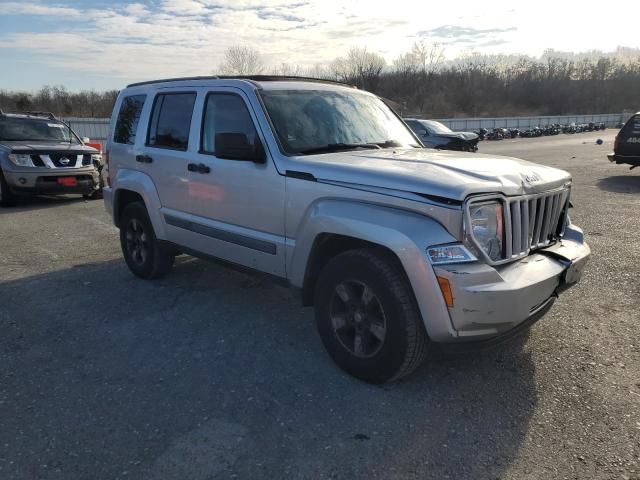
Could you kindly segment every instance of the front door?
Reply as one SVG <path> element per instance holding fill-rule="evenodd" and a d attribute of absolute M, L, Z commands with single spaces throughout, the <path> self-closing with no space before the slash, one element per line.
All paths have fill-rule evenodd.
<path fill-rule="evenodd" d="M 197 249 L 211 255 L 280 276 L 285 276 L 284 225 L 285 199 L 285 178 L 278 173 L 268 151 L 262 163 L 241 158 L 229 159 L 216 157 L 216 138 L 220 141 L 220 134 L 233 134 L 246 140 L 250 147 L 259 147 L 265 143 L 257 123 L 255 113 L 243 92 L 232 88 L 208 89 L 204 94 L 201 112 L 199 150 L 192 163 L 189 185 L 190 207 L 192 215 L 192 228 L 198 229 Z"/>

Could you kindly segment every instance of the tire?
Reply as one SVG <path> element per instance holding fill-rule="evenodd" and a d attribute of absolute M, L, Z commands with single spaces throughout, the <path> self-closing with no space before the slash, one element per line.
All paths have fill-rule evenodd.
<path fill-rule="evenodd" d="M 401 266 L 395 257 L 381 249 L 372 248 L 348 251 L 333 258 L 322 270 L 316 286 L 314 303 L 317 328 L 325 348 L 337 365 L 351 375 L 366 382 L 377 384 L 398 380 L 414 371 L 423 361 L 429 349 L 429 340 L 411 288 Z"/>
<path fill-rule="evenodd" d="M 2 170 L 0 170 L 0 207 L 7 207 L 15 205 L 15 197 L 9 189 L 8 185 L 4 177 Z"/>
<path fill-rule="evenodd" d="M 120 221 L 120 242 L 124 258 L 129 268 L 134 275 L 147 280 L 159 278 L 166 274 L 171 268 L 175 260 L 175 256 L 172 251 L 157 240 L 145 206 L 140 202 L 135 202 L 126 206 Z"/>

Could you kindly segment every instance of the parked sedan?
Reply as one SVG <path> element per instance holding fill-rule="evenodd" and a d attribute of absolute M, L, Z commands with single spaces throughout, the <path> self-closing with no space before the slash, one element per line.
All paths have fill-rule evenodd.
<path fill-rule="evenodd" d="M 475 133 L 469 132 L 455 132 L 450 129 L 441 123 L 433 120 L 428 120 L 408 118 L 404 120 L 420 139 L 425 146 L 431 148 L 462 151 L 476 152 L 478 149 L 479 136 Z"/>

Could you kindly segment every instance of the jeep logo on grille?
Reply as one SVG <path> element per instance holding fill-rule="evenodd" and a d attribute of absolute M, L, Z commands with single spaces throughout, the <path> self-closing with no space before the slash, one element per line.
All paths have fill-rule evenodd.
<path fill-rule="evenodd" d="M 541 181 L 541 179 L 537 174 L 532 172 L 533 173 L 525 173 L 524 176 L 524 180 L 528 183 L 532 183 Z"/>
<path fill-rule="evenodd" d="M 71 161 L 70 159 L 66 157 L 62 157 L 61 159 L 60 157 L 59 163 L 62 165 L 68 165 Z"/>

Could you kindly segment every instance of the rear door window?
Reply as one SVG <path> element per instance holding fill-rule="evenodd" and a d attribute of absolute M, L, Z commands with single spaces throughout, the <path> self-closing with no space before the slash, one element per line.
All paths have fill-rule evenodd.
<path fill-rule="evenodd" d="M 146 95 L 134 95 L 123 98 L 115 127 L 113 140 L 117 143 L 133 145 L 135 143 L 136 133 L 140 116 L 146 97 Z"/>
<path fill-rule="evenodd" d="M 188 141 L 193 110 L 196 97 L 196 92 L 172 93 L 160 94 L 156 96 L 151 116 L 147 141 L 147 145 L 155 147 L 186 151 L 188 147 Z"/>

